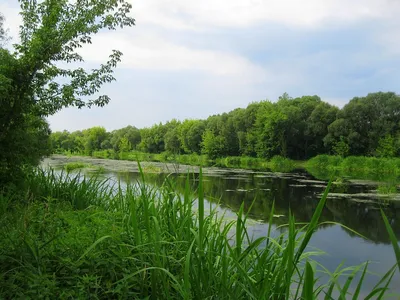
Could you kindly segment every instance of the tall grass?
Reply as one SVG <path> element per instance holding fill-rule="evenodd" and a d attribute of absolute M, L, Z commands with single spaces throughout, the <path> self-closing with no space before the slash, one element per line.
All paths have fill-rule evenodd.
<path fill-rule="evenodd" d="M 319 178 L 324 179 L 331 177 L 332 175 L 341 176 L 347 176 L 362 179 L 371 179 L 375 180 L 380 179 L 388 179 L 388 180 L 400 175 L 400 158 L 382 158 L 359 156 L 351 156 L 344 158 L 339 156 L 319 155 L 309 160 L 306 164 L 306 168 L 308 172 Z"/>
<path fill-rule="evenodd" d="M 192 165 L 201 166 L 209 166 L 213 164 L 213 161 L 209 159 L 206 155 L 190 154 L 176 154 L 168 152 L 156 153 L 148 153 L 137 151 L 132 151 L 119 153 L 114 151 L 108 150 L 103 150 L 101 151 L 94 151 L 93 156 L 97 158 L 112 159 L 118 159 L 130 161 L 149 162 L 159 162 L 176 163 Z"/>
<path fill-rule="evenodd" d="M 235 168 L 252 169 L 257 170 L 266 169 L 267 167 L 267 162 L 265 159 L 246 156 L 228 156 L 230 157 L 221 158 L 217 158 L 215 161 L 215 165 L 219 167 L 231 168 Z"/>
<path fill-rule="evenodd" d="M 267 166 L 273 171 L 278 172 L 289 172 L 293 170 L 296 166 L 294 161 L 290 159 L 280 156 L 275 156 L 269 161 Z"/>
<path fill-rule="evenodd" d="M 290 216 L 286 233 L 276 235 L 272 230 L 273 206 L 269 220 L 270 228 L 266 236 L 254 240 L 246 229 L 247 215 L 243 204 L 238 212 L 236 221 L 227 221 L 213 209 L 206 211 L 201 174 L 199 188 L 195 191 L 190 188 L 188 175 L 184 192 L 177 194 L 174 181 L 167 178 L 161 188 L 155 188 L 141 182 L 124 186 L 101 180 L 63 173 L 40 171 L 29 179 L 28 205 L 12 207 L 0 219 L 0 298 L 79 298 L 204 299 L 308 299 L 323 297 L 327 299 L 341 299 L 356 298 L 367 268 L 366 264 L 352 270 L 343 285 L 336 279 L 350 269 L 337 269 L 326 284 L 320 283 L 311 257 L 317 253 L 306 251 L 308 243 L 317 228 L 328 190 L 324 194 L 309 225 L 297 226 L 294 217 Z M 384 294 L 396 269 L 394 265 L 376 287 L 371 288 L 370 297 Z M 356 272 L 363 272 L 360 280 L 353 283 Z M 356 292 L 349 293 L 351 284 L 356 285 Z"/>
<path fill-rule="evenodd" d="M 89 166 L 81 162 L 69 162 L 64 165 L 64 169 L 68 172 L 78 169 L 81 169 L 84 168 Z"/>
<path fill-rule="evenodd" d="M 290 159 L 280 156 L 274 156 L 271 160 L 267 160 L 262 158 L 258 158 L 243 156 L 232 156 L 224 158 L 216 158 L 216 165 L 220 167 L 235 168 L 251 169 L 258 170 L 264 170 L 269 169 L 274 172 L 289 172 L 297 167 L 298 163 Z"/>

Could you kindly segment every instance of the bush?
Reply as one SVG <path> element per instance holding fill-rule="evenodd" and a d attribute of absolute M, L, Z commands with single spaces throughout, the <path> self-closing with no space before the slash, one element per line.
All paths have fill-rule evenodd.
<path fill-rule="evenodd" d="M 288 172 L 292 171 L 295 167 L 295 164 L 293 160 L 280 156 L 275 156 L 269 161 L 268 166 L 273 172 Z"/>

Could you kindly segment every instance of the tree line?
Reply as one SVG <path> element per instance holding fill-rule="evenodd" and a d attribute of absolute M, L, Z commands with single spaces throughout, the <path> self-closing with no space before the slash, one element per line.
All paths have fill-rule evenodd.
<path fill-rule="evenodd" d="M 116 152 L 124 152 L 135 150 L 151 153 L 169 152 L 175 154 L 205 154 L 211 159 L 229 156 L 248 156 L 269 159 L 276 155 L 298 160 L 308 159 L 319 154 L 333 154 L 342 156 L 357 155 L 389 157 L 398 156 L 400 149 L 400 96 L 392 92 L 371 93 L 364 97 L 354 97 L 341 109 L 324 101 L 318 96 L 305 96 L 291 99 L 285 92 L 276 102 L 264 101 L 250 103 L 246 108 L 238 108 L 226 113 L 211 116 L 204 120 L 187 119 L 183 121 L 174 119 L 165 123 L 156 124 L 151 127 L 139 129 L 131 126 L 109 132 L 102 127 L 95 127 L 71 133 L 67 131 L 51 133 L 51 142 L 54 151 L 68 151 L 91 155 L 98 150 L 110 150 Z"/>

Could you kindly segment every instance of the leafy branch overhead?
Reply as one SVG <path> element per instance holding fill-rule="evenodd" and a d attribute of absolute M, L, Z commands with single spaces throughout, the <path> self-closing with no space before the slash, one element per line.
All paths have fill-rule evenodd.
<path fill-rule="evenodd" d="M 47 0 L 42 2 L 27 0 L 20 0 L 23 22 L 20 28 L 20 35 L 21 43 L 15 46 L 17 57 L 25 67 L 25 87 L 33 89 L 35 95 L 33 99 L 39 114 L 45 116 L 53 114 L 64 107 L 75 106 L 79 108 L 95 106 L 103 106 L 109 102 L 110 98 L 104 94 L 93 99 L 88 98 L 99 92 L 101 86 L 105 83 L 115 80 L 113 76 L 113 70 L 121 59 L 122 53 L 114 49 L 107 62 L 89 72 L 81 67 L 75 68 L 63 68 L 59 66 L 77 62 L 84 62 L 84 58 L 76 50 L 92 42 L 92 35 L 97 33 L 103 29 L 114 30 L 119 27 L 132 26 L 136 22 L 129 14 L 132 5 L 122 0 L 78 0 L 73 2 L 65 0 Z"/>
<path fill-rule="evenodd" d="M 92 36 L 104 30 L 112 30 L 134 25 L 135 21 L 129 14 L 132 6 L 126 0 L 20 0 L 22 22 L 19 33 L 20 43 L 14 45 L 14 53 L 0 45 L 0 184 L 11 181 L 17 182 L 25 166 L 38 164 L 40 158 L 49 153 L 49 126 L 44 118 L 55 113 L 63 108 L 72 106 L 80 108 L 84 107 L 103 106 L 111 99 L 106 95 L 99 95 L 101 85 L 115 80 L 113 72 L 123 53 L 114 49 L 107 60 L 96 69 L 86 70 L 81 66 L 85 59 L 77 52 L 80 48 L 92 42 Z M 7 39 L 6 25 L 7 19 L 0 14 L 0 43 Z"/>

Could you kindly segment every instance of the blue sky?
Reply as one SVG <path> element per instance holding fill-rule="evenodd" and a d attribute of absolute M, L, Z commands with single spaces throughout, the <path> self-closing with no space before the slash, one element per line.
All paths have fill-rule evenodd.
<path fill-rule="evenodd" d="M 268 99 L 274 101 L 286 91 L 292 97 L 317 94 L 324 100 L 341 107 L 355 96 L 363 96 L 374 91 L 390 91 L 399 92 L 400 72 L 400 1 L 393 0 L 215 0 L 134 0 L 132 13 L 138 23 L 135 27 L 113 32 L 104 32 L 95 37 L 93 45 L 86 47 L 81 51 L 90 67 L 103 62 L 114 48 L 124 52 L 123 60 L 114 74 L 118 81 L 103 87 L 103 91 L 113 99 L 107 107 L 88 110 L 66 109 L 48 119 L 53 130 L 67 129 L 71 131 L 100 125 L 110 130 L 129 125 L 143 127 L 172 119 L 205 118 L 212 114 L 226 112 L 238 107 L 246 107 L 250 102 Z M 5 16 L 13 41 L 17 41 L 17 30 L 20 23 L 17 1 L 0 0 L 0 10 Z"/>

